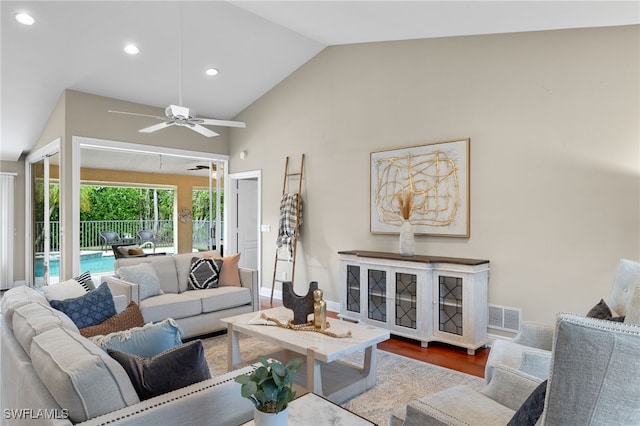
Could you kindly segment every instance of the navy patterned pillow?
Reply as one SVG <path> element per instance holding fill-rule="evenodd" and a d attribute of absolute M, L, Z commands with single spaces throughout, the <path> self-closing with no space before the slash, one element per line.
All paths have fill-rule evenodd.
<path fill-rule="evenodd" d="M 102 283 L 99 287 L 80 297 L 62 300 L 51 300 L 50 305 L 54 308 L 63 312 L 74 322 L 79 329 L 99 324 L 103 322 L 116 314 L 113 298 L 107 283 Z"/>
<path fill-rule="evenodd" d="M 219 278 L 222 263 L 222 259 L 217 259 L 201 258 L 193 257 L 192 259 L 188 282 L 188 289 L 191 290 L 213 288 L 218 288 Z"/>

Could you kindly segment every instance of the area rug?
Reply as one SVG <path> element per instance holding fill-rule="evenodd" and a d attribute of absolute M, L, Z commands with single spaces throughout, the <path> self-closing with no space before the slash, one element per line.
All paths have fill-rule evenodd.
<path fill-rule="evenodd" d="M 377 383 L 372 389 L 342 404 L 343 407 L 381 426 L 389 425 L 389 419 L 391 412 L 410 401 L 456 385 L 465 385 L 473 389 L 479 390 L 484 387 L 484 379 L 380 350 L 378 350 Z M 227 358 L 227 336 L 223 335 L 204 339 L 203 343 L 208 364 L 213 376 L 226 372 Z M 243 361 L 255 360 L 259 354 L 267 354 L 278 349 L 274 344 L 267 343 L 255 338 L 240 335 L 240 350 Z M 362 365 L 364 351 L 347 357 L 343 360 L 357 365 Z"/>

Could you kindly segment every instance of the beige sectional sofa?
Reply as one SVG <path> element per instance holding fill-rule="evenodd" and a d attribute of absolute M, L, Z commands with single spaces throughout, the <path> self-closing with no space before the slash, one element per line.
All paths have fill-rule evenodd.
<path fill-rule="evenodd" d="M 193 258 L 201 258 L 206 255 L 219 257 L 217 251 L 210 251 L 163 256 L 138 257 L 117 259 L 114 268 L 116 272 L 122 267 L 137 265 L 141 263 L 149 263 L 157 274 L 163 294 L 142 299 L 140 285 L 112 276 L 103 276 L 102 281 L 107 282 L 113 295 L 125 295 L 127 302 L 134 301 L 138 304 L 146 322 L 156 322 L 172 317 L 183 328 L 185 338 L 206 334 L 226 328 L 219 320 L 226 317 L 259 310 L 259 297 L 257 271 L 239 268 L 240 282 L 241 286 L 226 285 L 227 283 L 221 281 L 218 288 L 198 290 L 188 290 L 188 278 Z"/>
<path fill-rule="evenodd" d="M 192 424 L 237 425 L 252 419 L 253 405 L 240 395 L 240 385 L 234 382 L 234 378 L 255 368 L 250 366 L 141 401 L 124 369 L 99 347 L 79 334 L 75 324 L 63 313 L 52 308 L 40 292 L 23 285 L 7 291 L 3 296 L 0 308 L 2 312 L 0 319 L 1 353 L 0 357 L 2 376 L 0 392 L 2 410 L 1 425 L 46 425 L 65 426 L 74 424 L 91 425 L 163 425 Z"/>

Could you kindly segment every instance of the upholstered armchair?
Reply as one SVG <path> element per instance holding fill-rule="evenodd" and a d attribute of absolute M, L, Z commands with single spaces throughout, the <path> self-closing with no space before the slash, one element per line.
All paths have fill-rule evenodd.
<path fill-rule="evenodd" d="M 497 340 L 492 344 L 485 368 L 485 382 L 490 383 L 493 377 L 493 372 L 496 366 L 502 365 L 514 368 L 544 380 L 548 377 L 550 364 L 554 326 L 529 322 L 522 322 L 519 333 L 511 340 Z"/>
<path fill-rule="evenodd" d="M 464 386 L 456 386 L 411 402 L 405 408 L 392 413 L 390 425 L 507 425 L 519 410 L 537 413 L 531 424 L 567 426 L 604 425 L 637 425 L 640 420 L 640 342 L 640 326 L 585 317 L 572 314 L 559 314 L 554 331 L 549 377 L 546 384 L 540 379 L 517 370 L 500 365 L 494 368 L 492 380 L 482 391 L 478 392 Z M 522 420 L 511 424 L 523 425 Z"/>
<path fill-rule="evenodd" d="M 496 340 L 492 346 L 485 368 L 485 380 L 488 384 L 492 380 L 494 368 L 498 365 L 508 366 L 542 379 L 547 379 L 550 367 L 552 341 L 554 330 L 553 326 L 528 322 L 522 322 L 520 331 L 511 341 L 503 340 Z M 607 305 L 618 316 L 628 316 L 626 323 L 640 324 L 640 294 L 635 297 L 636 305 L 632 305 L 634 292 L 640 292 L 640 280 L 640 263 L 622 258 L 619 263 L 609 297 Z"/>

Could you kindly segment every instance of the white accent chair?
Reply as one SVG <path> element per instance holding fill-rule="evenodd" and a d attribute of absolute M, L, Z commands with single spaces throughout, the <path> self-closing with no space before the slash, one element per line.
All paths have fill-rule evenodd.
<path fill-rule="evenodd" d="M 541 413 L 535 425 L 577 426 L 592 425 L 637 425 L 640 418 L 640 356 L 640 326 L 584 317 L 572 314 L 559 314 L 554 331 L 551 367 L 543 405 L 538 406 L 536 411 Z M 495 368 L 493 379 L 480 393 L 464 386 L 455 386 L 411 402 L 391 415 L 390 424 L 394 426 L 463 425 L 467 426 L 506 425 L 542 380 L 513 369 L 500 365 Z"/>
<path fill-rule="evenodd" d="M 500 365 L 511 367 L 544 380 L 549 376 L 552 343 L 554 330 L 554 326 L 522 321 L 520 331 L 511 341 L 505 340 L 496 340 L 492 346 L 485 368 L 485 380 L 488 384 L 493 376 L 494 367 Z M 607 305 L 618 315 L 630 315 L 625 322 L 635 324 L 640 324 L 640 306 L 630 310 L 635 288 L 640 288 L 640 263 L 622 258 L 619 263 Z M 640 294 L 634 298 L 640 303 Z"/>

